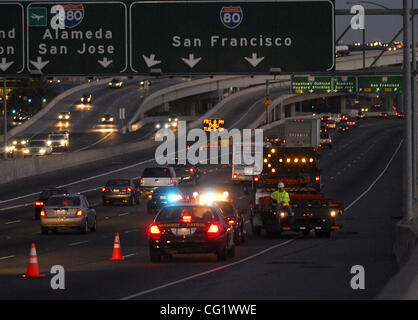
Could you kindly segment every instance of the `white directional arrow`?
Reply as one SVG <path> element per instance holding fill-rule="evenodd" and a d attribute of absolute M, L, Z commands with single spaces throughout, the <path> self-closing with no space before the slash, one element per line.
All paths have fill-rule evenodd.
<path fill-rule="evenodd" d="M 148 67 L 151 67 L 160 63 L 162 62 L 159 60 L 154 60 L 155 56 L 155 54 L 151 54 L 149 58 L 144 55 L 142 55 L 143 58 Z"/>
<path fill-rule="evenodd" d="M 42 69 L 42 68 L 46 66 L 49 62 L 49 60 L 43 61 L 42 62 L 42 57 L 37 56 L 37 61 L 30 61 L 30 63 L 32 63 L 35 68 L 37 68 L 40 72 Z"/>
<path fill-rule="evenodd" d="M 6 62 L 6 58 L 3 57 L 0 64 L 0 68 L 3 72 L 7 70 L 14 62 L 15 61 L 12 61 Z"/>
<path fill-rule="evenodd" d="M 257 53 L 252 53 L 252 57 L 251 58 L 247 57 L 243 57 L 254 67 L 255 67 L 265 58 L 263 57 L 257 58 Z"/>
<path fill-rule="evenodd" d="M 195 59 L 194 56 L 194 54 L 189 54 L 189 55 L 188 59 L 184 58 L 180 58 L 191 68 L 193 68 L 202 58 L 200 57 Z"/>
<path fill-rule="evenodd" d="M 101 60 L 98 60 L 98 62 L 102 67 L 106 68 L 113 62 L 112 60 L 108 60 L 107 57 L 105 57 Z"/>

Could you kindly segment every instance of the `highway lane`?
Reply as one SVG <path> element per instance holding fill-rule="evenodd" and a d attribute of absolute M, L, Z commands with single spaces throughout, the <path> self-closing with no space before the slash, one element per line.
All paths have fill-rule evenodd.
<path fill-rule="evenodd" d="M 323 152 L 323 167 L 329 166 L 322 175 L 323 182 L 331 180 L 332 169 L 341 170 L 363 153 L 362 160 L 369 174 L 370 180 L 361 166 L 350 166 L 343 175 L 349 178 L 327 183 L 325 188 L 348 206 L 373 183 L 385 168 L 393 155 L 393 161 L 383 176 L 365 196 L 349 208 L 345 215 L 345 229 L 334 234 L 331 240 L 311 238 L 295 239 L 292 235 L 283 239 L 251 237 L 244 246 L 238 248 L 234 266 L 214 261 L 214 256 L 178 257 L 172 262 L 153 264 L 148 262 L 147 250 L 144 229 L 152 218 L 146 214 L 144 204 L 137 207 L 96 207 L 100 217 L 98 234 L 84 235 L 69 233 L 44 236 L 39 234 L 39 225 L 29 217 L 32 212 L 29 208 L 2 212 L 0 224 L 4 241 L 0 242 L 0 281 L 10 289 L 0 290 L 1 298 L 108 298 L 115 299 L 133 296 L 140 299 L 269 299 L 292 298 L 372 298 L 397 269 L 392 253 L 393 236 L 396 213 L 401 205 L 401 190 L 394 188 L 388 190 L 387 185 L 400 186 L 401 161 L 399 152 L 394 153 L 402 137 L 402 121 L 395 120 L 383 121 L 367 121 L 348 135 L 337 134 L 335 148 Z M 67 271 L 67 290 L 59 293 L 49 288 L 49 277 L 38 280 L 20 279 L 18 275 L 25 272 L 30 241 L 36 241 L 42 273 L 47 272 L 52 264 L 63 264 Z M 218 184 L 228 188 L 243 207 L 249 200 L 240 188 L 229 185 L 230 169 L 225 167 L 216 169 L 211 166 L 203 177 L 201 185 Z M 362 292 L 351 290 L 349 286 L 349 267 L 355 264 L 363 264 L 366 268 L 366 290 Z M 116 230 L 121 233 L 122 251 L 129 257 L 123 262 L 109 262 L 114 236 Z M 203 272 L 222 266 L 228 266 L 221 270 L 199 276 Z M 100 193 L 92 192 L 88 197 L 98 203 Z M 149 293 L 144 292 L 162 285 L 168 286 Z M 171 285 L 175 281 L 194 276 L 195 278 Z M 257 255 L 267 248 L 274 248 L 261 255 Z M 336 154 L 332 151 L 343 146 Z M 374 143 L 372 148 L 367 141 Z"/>

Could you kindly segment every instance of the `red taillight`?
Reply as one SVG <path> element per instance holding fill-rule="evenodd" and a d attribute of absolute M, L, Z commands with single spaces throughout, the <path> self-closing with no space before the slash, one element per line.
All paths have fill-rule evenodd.
<path fill-rule="evenodd" d="M 127 188 L 126 189 L 125 187 L 124 192 L 130 192 L 133 190 L 129 187 Z"/>
<path fill-rule="evenodd" d="M 316 176 L 315 179 L 315 181 L 318 181 L 316 182 L 320 181 L 320 176 Z"/>
<path fill-rule="evenodd" d="M 109 192 L 109 189 L 105 187 L 104 186 L 101 190 L 103 191 L 101 192 Z"/>
<path fill-rule="evenodd" d="M 236 179 L 237 177 L 236 173 L 235 175 L 234 173 L 233 178 Z"/>
<path fill-rule="evenodd" d="M 149 199 L 147 200 L 152 200 L 152 196 L 153 198 L 152 194 L 149 194 L 147 198 Z"/>
<path fill-rule="evenodd" d="M 173 178 L 170 178 L 170 184 L 173 184 Z"/>
<path fill-rule="evenodd" d="M 257 182 L 259 181 L 259 177 L 255 176 L 257 177 L 254 177 L 254 181 Z"/>
<path fill-rule="evenodd" d="M 77 217 L 81 217 L 83 215 L 83 211 L 81 210 L 77 210 L 76 215 Z"/>
<path fill-rule="evenodd" d="M 211 224 L 210 227 L 209 227 L 207 232 L 208 236 L 216 236 L 218 235 L 220 230 L 219 231 L 219 226 L 215 224 Z"/>
<path fill-rule="evenodd" d="M 44 206 L 44 203 L 41 201 L 36 201 L 35 204 L 35 206 L 40 207 Z"/>
<path fill-rule="evenodd" d="M 229 219 L 228 221 L 230 225 L 234 225 L 235 224 L 235 220 L 233 219 Z"/>
<path fill-rule="evenodd" d="M 182 215 L 182 222 L 186 223 L 190 223 L 192 219 L 192 216 L 188 215 L 184 215 L 183 217 Z"/>
<path fill-rule="evenodd" d="M 41 218 L 42 217 L 46 217 L 46 213 L 43 209 L 40 213 Z"/>
<path fill-rule="evenodd" d="M 190 173 L 193 173 L 194 171 L 192 167 L 190 170 Z"/>
<path fill-rule="evenodd" d="M 151 226 L 149 230 L 149 234 L 151 238 L 160 238 L 161 234 L 161 232 L 157 225 L 151 225 Z"/>
<path fill-rule="evenodd" d="M 140 178 L 140 184 L 143 184 L 143 178 Z"/>

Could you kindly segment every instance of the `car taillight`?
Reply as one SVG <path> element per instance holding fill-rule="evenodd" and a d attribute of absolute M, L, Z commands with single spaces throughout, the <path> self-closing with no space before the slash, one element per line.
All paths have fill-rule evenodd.
<path fill-rule="evenodd" d="M 126 192 L 130 192 L 133 190 L 129 187 L 127 188 L 126 188 L 122 191 Z"/>
<path fill-rule="evenodd" d="M 109 192 L 109 189 L 105 187 L 104 186 L 101 190 L 103 191 L 101 192 Z"/>
<path fill-rule="evenodd" d="M 43 209 L 40 213 L 41 218 L 42 217 L 46 217 L 46 213 Z"/>
<path fill-rule="evenodd" d="M 192 167 L 190 170 L 190 173 L 193 173 L 194 171 Z"/>
<path fill-rule="evenodd" d="M 235 220 L 230 218 L 228 221 L 230 225 L 234 225 L 235 224 Z"/>
<path fill-rule="evenodd" d="M 140 178 L 140 184 L 143 184 L 143 178 Z"/>
<path fill-rule="evenodd" d="M 161 234 L 161 232 L 157 225 L 151 225 L 150 230 L 149 228 L 149 233 L 150 237 L 155 239 L 156 238 L 160 238 Z"/>
<path fill-rule="evenodd" d="M 190 223 L 192 219 L 192 216 L 188 215 L 184 215 L 183 217 L 182 215 L 182 222 L 186 223 Z"/>
<path fill-rule="evenodd" d="M 259 177 L 255 176 L 257 177 L 254 177 L 254 181 L 257 182 L 259 181 Z"/>
<path fill-rule="evenodd" d="M 77 210 L 76 215 L 77 217 L 81 217 L 83 215 L 83 211 L 81 210 Z"/>
<path fill-rule="evenodd" d="M 236 173 L 235 175 L 234 173 L 233 178 L 236 179 L 237 177 Z"/>
<path fill-rule="evenodd" d="M 209 228 L 208 229 L 207 233 L 209 237 L 213 237 L 218 235 L 220 231 L 219 226 L 215 224 L 211 224 Z"/>
<path fill-rule="evenodd" d="M 170 184 L 173 184 L 173 178 L 170 178 Z"/>
<path fill-rule="evenodd" d="M 35 204 L 35 206 L 40 207 L 44 206 L 44 203 L 41 201 L 36 201 Z"/>
<path fill-rule="evenodd" d="M 148 200 L 152 200 L 153 197 L 152 194 L 150 194 L 147 196 Z"/>
<path fill-rule="evenodd" d="M 316 176 L 315 179 L 315 181 L 318 181 L 316 182 L 320 181 L 320 176 Z"/>

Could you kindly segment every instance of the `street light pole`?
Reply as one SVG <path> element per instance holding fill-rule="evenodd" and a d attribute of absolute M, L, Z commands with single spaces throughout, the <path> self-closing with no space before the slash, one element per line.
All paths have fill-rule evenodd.
<path fill-rule="evenodd" d="M 8 139 L 7 134 L 7 96 L 6 91 L 7 87 L 6 82 L 6 78 L 4 78 L 3 81 L 4 86 L 3 89 L 4 90 L 3 95 L 4 116 L 4 150 L 3 148 L 4 159 L 7 159 L 8 154 L 7 156 L 6 148 Z"/>
<path fill-rule="evenodd" d="M 417 83 L 416 70 L 417 72 L 416 41 L 415 37 L 416 35 L 417 21 L 414 14 L 412 14 L 411 24 L 412 28 L 411 34 L 412 38 L 412 74 L 411 89 L 412 111 L 411 123 L 412 127 L 412 138 L 413 142 L 412 146 L 413 150 L 413 162 L 412 166 L 413 170 L 413 198 L 417 200 L 417 165 L 418 167 L 417 158 L 418 139 L 417 126 L 417 115 L 418 111 L 417 100 Z M 412 9 L 414 9 L 414 1 L 412 1 Z"/>
<path fill-rule="evenodd" d="M 404 83 L 405 87 L 403 100 L 407 121 L 405 121 L 405 133 L 404 148 L 405 152 L 404 161 L 404 184 L 405 188 L 404 197 L 404 202 L 403 224 L 411 224 L 414 218 L 413 213 L 413 207 L 412 203 L 413 199 L 412 194 L 412 177 L 413 173 L 412 166 L 412 123 L 411 119 L 412 117 L 411 94 L 411 57 L 410 52 L 411 44 L 410 37 L 411 23 L 410 18 L 411 0 L 403 0 L 403 9 L 404 13 L 403 17 L 404 31 L 403 35 L 404 41 L 403 59 L 404 77 Z"/>

